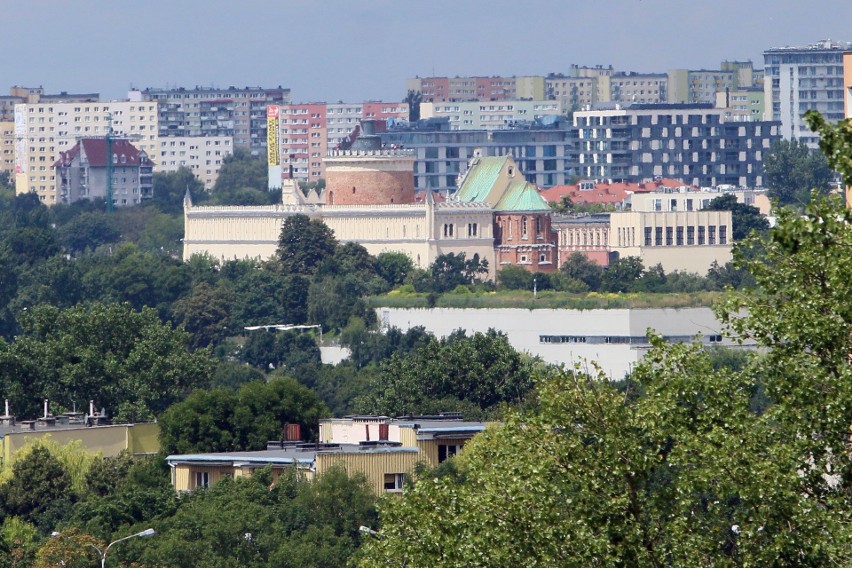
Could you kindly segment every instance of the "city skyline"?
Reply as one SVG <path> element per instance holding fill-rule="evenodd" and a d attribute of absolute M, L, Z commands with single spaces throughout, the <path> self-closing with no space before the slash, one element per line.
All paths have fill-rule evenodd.
<path fill-rule="evenodd" d="M 99 92 L 103 99 L 123 99 L 130 88 L 216 86 L 279 86 L 291 89 L 293 102 L 323 101 L 400 100 L 405 96 L 405 80 L 414 76 L 499 75 L 543 75 L 567 71 L 571 65 L 611 65 L 619 71 L 662 72 L 673 68 L 714 69 L 724 60 L 752 60 L 757 68 L 763 68 L 762 51 L 774 47 L 809 44 L 824 39 L 851 40 L 843 24 L 852 17 L 852 5 L 822 0 L 806 4 L 792 0 L 751 2 L 748 9 L 733 0 L 721 0 L 708 5 L 665 0 L 613 0 L 609 2 L 533 0 L 520 4 L 506 0 L 458 2 L 440 0 L 426 4 L 381 0 L 359 3 L 331 0 L 324 2 L 293 1 L 277 3 L 261 0 L 240 3 L 238 11 L 230 1 L 210 0 L 202 4 L 156 0 L 137 5 L 89 0 L 78 0 L 72 12 L 66 8 L 50 11 L 55 2 L 16 3 L 3 9 L 9 24 L 0 42 L 7 56 L 0 64 L 3 92 L 13 85 L 43 86 L 47 92 Z"/>

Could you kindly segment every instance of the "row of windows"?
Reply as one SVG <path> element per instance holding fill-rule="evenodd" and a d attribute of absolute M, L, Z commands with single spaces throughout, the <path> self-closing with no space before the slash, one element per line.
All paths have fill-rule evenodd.
<path fill-rule="evenodd" d="M 648 345 L 648 339 L 644 336 L 597 336 L 575 335 L 539 335 L 539 342 L 545 344 L 562 344 L 566 343 L 581 344 L 619 344 Z M 701 335 L 704 343 L 719 343 L 723 340 L 721 334 Z M 663 339 L 669 342 L 686 342 L 694 340 L 692 336 L 664 336 Z"/>
<path fill-rule="evenodd" d="M 453 238 L 455 235 L 455 224 L 449 223 L 443 224 L 442 231 L 443 237 L 448 238 Z M 478 236 L 478 223 L 468 223 L 466 229 L 467 227 L 467 237 L 474 237 Z"/>
<path fill-rule="evenodd" d="M 696 227 L 692 226 L 662 227 L 644 227 L 644 246 L 671 246 L 696 245 L 717 245 L 717 227 L 713 225 L 697 227 L 697 240 L 696 236 Z M 723 245 L 728 243 L 727 226 L 722 224 L 718 229 L 718 244 Z"/>

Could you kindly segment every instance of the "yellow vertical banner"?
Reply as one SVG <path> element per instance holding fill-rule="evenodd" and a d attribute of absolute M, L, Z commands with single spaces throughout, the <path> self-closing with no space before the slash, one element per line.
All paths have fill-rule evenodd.
<path fill-rule="evenodd" d="M 267 140 L 268 166 L 276 166 L 280 164 L 279 143 L 279 125 L 280 107 L 277 105 L 269 105 L 267 108 Z"/>

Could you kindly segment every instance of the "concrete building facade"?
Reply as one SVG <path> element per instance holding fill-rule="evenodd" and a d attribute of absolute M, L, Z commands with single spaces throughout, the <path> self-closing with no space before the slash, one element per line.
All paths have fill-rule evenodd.
<path fill-rule="evenodd" d="M 762 87 L 753 87 L 749 88 L 742 88 L 717 92 L 715 108 L 724 109 L 724 122 L 743 122 L 762 121 L 765 114 L 765 94 Z"/>
<path fill-rule="evenodd" d="M 281 163 L 286 176 L 292 168 L 294 178 L 305 181 L 315 181 L 325 177 L 324 157 L 351 136 L 362 120 L 377 121 L 399 120 L 408 121 L 408 105 L 404 103 L 369 101 L 361 103 L 297 103 L 282 105 L 280 112 L 280 133 Z"/>
<path fill-rule="evenodd" d="M 0 172 L 5 172 L 13 175 L 15 171 L 15 153 L 14 120 L 8 121 L 0 121 Z M 14 180 L 14 176 L 10 179 Z"/>
<path fill-rule="evenodd" d="M 198 180 L 202 182 L 206 190 L 211 190 L 215 184 L 220 169 L 225 158 L 233 154 L 234 146 L 232 137 L 228 136 L 193 137 L 179 137 L 172 136 L 159 139 L 159 150 L 155 159 L 157 172 L 173 172 L 182 167 L 189 168 Z"/>
<path fill-rule="evenodd" d="M 554 223 L 558 236 L 558 257 L 561 266 L 573 252 L 580 252 L 598 264 L 605 266 L 614 258 L 632 256 L 640 258 L 646 268 L 660 264 L 666 272 L 681 271 L 704 275 L 715 262 L 722 266 L 732 259 L 732 219 L 730 211 L 621 211 L 609 213 L 571 217 L 555 217 Z"/>
<path fill-rule="evenodd" d="M 418 463 L 433 467 L 456 455 L 471 438 L 485 429 L 485 423 L 463 421 L 459 415 L 390 418 L 383 416 L 356 416 L 320 421 L 320 438 L 317 443 L 284 442 L 270 441 L 266 451 L 171 455 L 165 458 L 172 470 L 172 486 L 181 493 L 211 486 L 223 478 L 250 477 L 258 468 L 271 467 L 274 482 L 286 471 L 294 471 L 302 479 L 311 480 L 321 476 L 334 467 L 341 467 L 350 475 L 364 475 L 371 490 L 377 495 L 402 492 L 406 478 L 412 475 Z"/>
<path fill-rule="evenodd" d="M 495 156 L 512 155 L 528 181 L 542 187 L 564 184 L 576 173 L 576 138 L 572 130 L 557 123 L 551 126 L 535 125 L 495 131 L 450 131 L 446 122 L 433 122 L 434 129 L 424 129 L 416 125 L 405 128 L 393 129 L 379 135 L 385 145 L 412 149 L 415 154 L 415 186 L 418 191 L 430 190 L 450 193 L 458 187 L 458 175 L 466 170 L 468 162 L 476 156 Z"/>
<path fill-rule="evenodd" d="M 489 131 L 510 129 L 514 124 L 522 122 L 532 122 L 549 116 L 558 117 L 564 114 L 561 102 L 557 100 L 508 100 L 504 101 L 486 101 L 425 102 L 420 105 L 421 119 L 438 118 L 444 117 L 449 121 L 449 130 L 484 130 Z"/>
<path fill-rule="evenodd" d="M 81 137 L 105 137 L 110 130 L 117 138 L 127 138 L 149 157 L 158 155 L 159 147 L 157 104 L 152 102 L 138 102 L 124 101 L 96 102 L 45 102 L 19 104 L 15 106 L 14 136 L 15 140 L 15 185 L 17 194 L 35 192 L 43 203 L 50 205 L 60 202 L 58 181 L 53 170 L 53 164 L 62 152 L 70 150 Z"/>
<path fill-rule="evenodd" d="M 824 40 L 808 46 L 771 48 L 764 52 L 765 81 L 764 88 L 766 103 L 765 119 L 781 122 L 780 134 L 787 139 L 796 138 L 814 148 L 818 147 L 818 136 L 809 129 L 801 118 L 807 110 L 817 110 L 830 122 L 836 122 L 844 118 L 843 52 L 852 49 L 852 43 Z"/>
<path fill-rule="evenodd" d="M 231 86 L 227 88 L 206 87 L 184 88 L 148 88 L 141 90 L 133 90 L 128 93 L 128 100 L 139 102 L 152 101 L 158 103 L 158 132 L 161 137 L 171 137 L 224 136 L 233 138 L 235 147 L 249 151 L 253 155 L 265 156 L 267 143 L 267 125 L 266 106 L 290 103 L 290 89 L 279 87 L 273 88 L 251 87 L 239 88 Z"/>

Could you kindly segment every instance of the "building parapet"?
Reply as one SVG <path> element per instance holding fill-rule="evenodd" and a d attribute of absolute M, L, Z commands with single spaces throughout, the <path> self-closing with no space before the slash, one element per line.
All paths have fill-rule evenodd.
<path fill-rule="evenodd" d="M 258 206 L 254 205 L 238 206 L 223 206 L 219 205 L 215 206 L 198 206 L 194 205 L 186 209 L 186 213 L 190 215 L 203 214 L 220 214 L 224 216 L 236 216 L 247 215 L 251 216 L 266 215 L 273 213 L 299 213 L 310 214 L 316 212 L 316 206 L 312 205 L 292 205 L 276 204 Z"/>
<path fill-rule="evenodd" d="M 397 157 L 405 157 L 414 158 L 415 154 L 413 149 L 389 149 L 385 148 L 380 150 L 329 150 L 326 156 L 334 158 L 340 157 L 347 158 L 351 157 L 354 158 L 374 157 L 378 158 Z"/>

